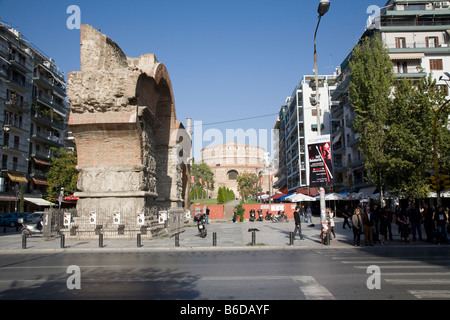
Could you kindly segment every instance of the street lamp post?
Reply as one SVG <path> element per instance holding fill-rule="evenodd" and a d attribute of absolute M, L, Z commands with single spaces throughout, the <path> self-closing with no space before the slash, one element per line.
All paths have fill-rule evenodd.
<path fill-rule="evenodd" d="M 314 52 L 315 74 L 315 84 L 316 94 L 317 124 L 317 128 L 318 136 L 322 135 L 321 134 L 321 129 L 320 110 L 319 89 L 318 72 L 317 53 L 317 49 L 316 42 L 318 29 L 321 21 L 322 16 L 323 16 L 328 12 L 330 5 L 330 4 L 329 0 L 321 0 L 318 8 L 319 18 L 314 37 Z"/>
<path fill-rule="evenodd" d="M 321 135 L 321 126 L 320 107 L 320 103 L 318 73 L 317 54 L 317 50 L 316 41 L 318 29 L 322 18 L 328 11 L 330 6 L 330 0 L 321 0 L 318 8 L 319 18 L 314 37 L 314 52 L 315 74 L 315 79 L 316 101 L 317 131 L 319 138 Z M 323 187 L 321 187 L 319 192 L 320 196 L 320 207 L 321 217 L 325 210 L 326 205 L 325 200 L 325 191 Z"/>

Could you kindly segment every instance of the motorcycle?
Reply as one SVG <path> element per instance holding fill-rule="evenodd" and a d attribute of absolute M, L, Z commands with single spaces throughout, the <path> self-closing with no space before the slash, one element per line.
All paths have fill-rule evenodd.
<path fill-rule="evenodd" d="M 39 220 L 37 224 L 35 225 L 29 225 L 24 222 L 23 219 L 19 219 L 23 221 L 20 221 L 18 222 L 22 224 L 21 235 L 23 236 L 30 237 L 34 234 L 42 234 L 43 232 L 43 225 L 42 220 Z"/>
<path fill-rule="evenodd" d="M 254 222 L 256 218 L 255 214 L 255 210 L 253 208 L 250 212 L 250 217 L 249 221 L 252 222 Z"/>
<path fill-rule="evenodd" d="M 272 216 L 272 222 L 276 222 L 284 220 L 287 222 L 289 222 L 288 218 L 287 217 L 284 212 L 280 212 L 279 210 L 278 214 Z"/>
<path fill-rule="evenodd" d="M 206 224 L 205 217 L 203 214 L 199 214 L 194 217 L 194 221 L 197 222 L 197 226 L 201 237 L 204 238 L 207 236 Z"/>
<path fill-rule="evenodd" d="M 268 210 L 266 213 L 265 220 L 272 220 L 272 215 Z"/>
<path fill-rule="evenodd" d="M 262 212 L 262 210 L 258 210 L 258 217 L 257 221 L 258 221 L 262 222 L 264 218 Z"/>

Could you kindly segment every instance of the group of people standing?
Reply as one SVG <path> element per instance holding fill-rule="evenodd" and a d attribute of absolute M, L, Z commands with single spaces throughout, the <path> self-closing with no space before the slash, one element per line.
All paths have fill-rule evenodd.
<path fill-rule="evenodd" d="M 392 240 L 392 226 L 393 222 L 398 228 L 402 243 L 409 243 L 411 234 L 413 242 L 417 240 L 416 233 L 419 241 L 433 242 L 436 239 L 438 246 L 443 238 L 449 244 L 447 232 L 448 220 L 448 208 L 444 210 L 442 206 L 432 211 L 425 203 L 420 210 L 416 207 L 415 203 L 411 203 L 407 208 L 396 207 L 395 211 L 390 210 L 388 207 L 380 208 L 375 204 L 372 208 L 369 206 L 358 206 L 353 212 L 346 206 L 343 212 L 344 220 L 344 230 L 347 224 L 350 228 L 349 220 L 351 220 L 354 239 L 354 246 L 361 246 L 361 235 L 364 235 L 364 242 L 366 246 L 372 246 L 378 242 L 383 245 L 387 245 L 387 239 Z M 422 236 L 422 223 L 426 236 L 426 241 Z"/>

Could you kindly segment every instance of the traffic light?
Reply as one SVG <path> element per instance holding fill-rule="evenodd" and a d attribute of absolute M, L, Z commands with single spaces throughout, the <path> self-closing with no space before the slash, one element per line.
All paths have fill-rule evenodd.
<path fill-rule="evenodd" d="M 441 174 L 440 177 L 439 181 L 440 191 L 444 191 L 445 190 L 450 189 L 450 176 L 448 175 Z"/>
<path fill-rule="evenodd" d="M 429 177 L 429 180 L 431 185 L 431 189 L 435 191 L 441 190 L 440 189 L 440 180 L 436 178 L 437 177 L 433 175 Z"/>

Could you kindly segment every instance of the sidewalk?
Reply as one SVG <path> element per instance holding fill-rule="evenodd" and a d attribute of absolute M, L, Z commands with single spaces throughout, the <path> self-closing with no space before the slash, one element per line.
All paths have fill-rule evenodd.
<path fill-rule="evenodd" d="M 337 218 L 335 228 L 336 238 L 332 240 L 330 247 L 320 243 L 320 222 L 318 217 L 313 217 L 313 227 L 308 223 L 302 223 L 302 234 L 306 240 L 300 241 L 298 234 L 292 246 L 290 243 L 290 232 L 294 232 L 294 221 L 274 223 L 270 221 L 234 223 L 227 221 L 212 221 L 207 227 L 208 235 L 204 239 L 200 237 L 197 228 L 194 224 L 186 228 L 184 232 L 179 235 L 179 246 L 176 246 L 176 237 L 166 237 L 161 239 L 141 241 L 141 247 L 137 247 L 137 240 L 113 240 L 103 239 L 103 247 L 99 246 L 99 240 L 83 241 L 66 240 L 64 248 L 61 248 L 60 237 L 48 238 L 37 235 L 27 239 L 26 249 L 22 249 L 22 236 L 17 232 L 0 233 L 0 254 L 44 253 L 115 252 L 127 252 L 201 250 L 252 250 L 321 248 L 325 249 L 350 248 L 358 249 L 353 246 L 353 232 L 349 229 L 342 229 L 343 219 Z M 412 246 L 422 245 L 428 246 L 432 245 L 421 241 L 413 242 L 409 245 L 401 244 L 396 225 L 392 224 L 392 229 L 394 237 L 394 241 L 389 241 L 387 246 Z M 248 229 L 258 229 L 255 233 L 255 246 L 252 246 L 252 233 Z M 216 236 L 216 246 L 213 245 L 213 236 L 214 232 Z M 362 235 L 361 242 L 365 243 Z M 381 247 L 379 243 L 374 247 Z"/>

